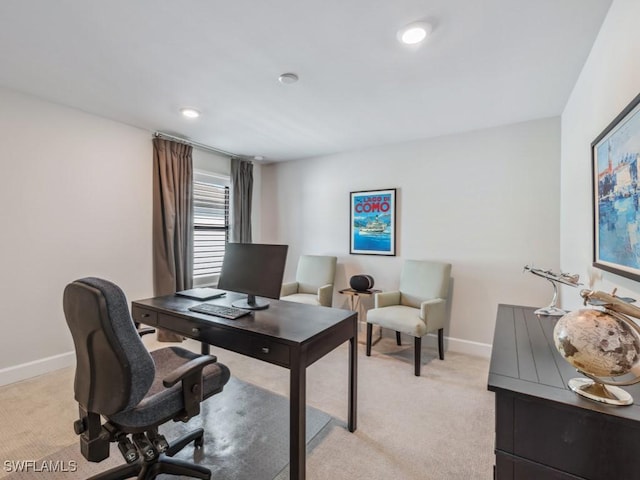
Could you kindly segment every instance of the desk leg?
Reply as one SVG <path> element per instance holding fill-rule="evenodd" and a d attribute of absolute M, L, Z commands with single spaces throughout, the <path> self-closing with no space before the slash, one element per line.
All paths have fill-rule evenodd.
<path fill-rule="evenodd" d="M 296 352 L 292 351 L 291 359 L 290 378 L 290 479 L 295 480 L 304 480 L 306 472 L 306 374 L 305 359 L 300 358 L 300 352 Z"/>
<path fill-rule="evenodd" d="M 210 353 L 210 346 L 208 343 L 202 342 L 201 343 L 201 354 L 204 355 L 209 355 Z"/>
<path fill-rule="evenodd" d="M 355 324 L 354 335 L 349 340 L 349 391 L 348 430 L 353 433 L 357 427 L 357 339 L 358 329 L 357 324 Z"/>

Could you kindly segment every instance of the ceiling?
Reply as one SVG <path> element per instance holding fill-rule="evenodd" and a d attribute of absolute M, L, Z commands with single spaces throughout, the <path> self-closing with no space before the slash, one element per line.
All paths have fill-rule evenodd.
<path fill-rule="evenodd" d="M 560 115 L 612 0 L 133 0 L 1 0 L 0 5 L 0 85 L 151 131 L 161 131 L 240 155 L 265 157 L 265 161 L 297 159 Z M 430 38 L 416 49 L 401 45 L 396 38 L 397 29 L 416 20 L 428 20 L 435 26 Z M 201 110 L 201 118 L 188 120 L 178 113 L 185 105 Z M 294 71 L 301 80 L 289 86 L 278 82 L 279 74 Z"/>

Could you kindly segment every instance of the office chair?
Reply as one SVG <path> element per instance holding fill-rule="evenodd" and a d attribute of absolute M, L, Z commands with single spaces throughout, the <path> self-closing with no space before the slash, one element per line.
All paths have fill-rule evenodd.
<path fill-rule="evenodd" d="M 330 256 L 302 255 L 299 260 L 296 275 L 296 281 L 282 284 L 280 300 L 282 300 L 313 305 L 332 306 L 334 281 L 336 267 L 337 257 Z"/>
<path fill-rule="evenodd" d="M 109 457 L 109 442 L 116 442 L 127 463 L 92 477 L 92 480 L 114 480 L 135 477 L 139 479 L 152 479 L 162 473 L 210 480 L 211 474 L 209 469 L 171 457 L 192 441 L 197 448 L 203 445 L 203 429 L 198 429 L 182 437 L 170 445 L 158 431 L 158 426 L 172 420 L 185 422 L 200 412 L 200 401 L 222 391 L 230 376 L 229 369 L 216 361 L 215 356 L 200 355 L 178 347 L 167 347 L 149 353 L 143 344 L 131 318 L 125 296 L 119 287 L 108 281 L 96 278 L 84 278 L 67 285 L 64 291 L 63 306 L 66 319 L 74 341 L 77 362 L 74 387 L 75 397 L 79 404 L 80 419 L 74 422 L 74 430 L 80 437 L 81 454 L 91 462 L 99 462 Z"/>
<path fill-rule="evenodd" d="M 420 376 L 421 368 L 421 338 L 428 333 L 434 331 L 438 331 L 438 347 L 440 360 L 444 359 L 443 331 L 446 318 L 446 304 L 449 288 L 451 268 L 451 264 L 433 261 L 406 260 L 403 265 L 398 291 L 377 293 L 374 298 L 374 308 L 367 312 L 366 356 L 371 356 L 372 328 L 374 324 L 396 331 L 396 344 L 401 345 L 401 333 L 403 332 L 414 337 L 414 376 Z"/>

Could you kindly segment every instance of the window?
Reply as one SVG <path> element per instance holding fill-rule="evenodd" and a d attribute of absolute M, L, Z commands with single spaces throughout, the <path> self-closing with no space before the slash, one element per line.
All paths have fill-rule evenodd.
<path fill-rule="evenodd" d="M 193 186 L 194 216 L 194 286 L 211 284 L 216 282 L 220 273 L 229 231 L 229 178 L 200 171 L 194 171 Z"/>

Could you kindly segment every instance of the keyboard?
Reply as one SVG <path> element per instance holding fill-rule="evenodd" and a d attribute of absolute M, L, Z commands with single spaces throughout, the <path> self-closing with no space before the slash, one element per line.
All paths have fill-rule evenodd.
<path fill-rule="evenodd" d="M 234 320 L 250 313 L 250 311 L 238 308 L 206 303 L 190 306 L 189 310 L 194 312 L 206 314 Z"/>

